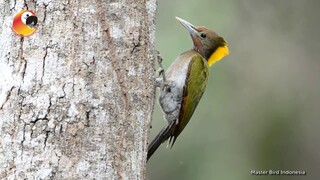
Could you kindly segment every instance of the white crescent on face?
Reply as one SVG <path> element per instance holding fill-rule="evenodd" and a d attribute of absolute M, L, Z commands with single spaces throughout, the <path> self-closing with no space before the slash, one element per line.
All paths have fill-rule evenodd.
<path fill-rule="evenodd" d="M 28 17 L 32 16 L 34 15 L 30 12 L 24 12 L 21 16 L 21 20 L 25 25 L 26 23 L 26 21 Z"/>

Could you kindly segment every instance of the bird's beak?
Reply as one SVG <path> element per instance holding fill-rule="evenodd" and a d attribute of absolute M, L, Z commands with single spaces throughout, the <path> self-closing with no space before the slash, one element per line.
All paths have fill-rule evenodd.
<path fill-rule="evenodd" d="M 26 25 L 27 25 L 31 28 L 35 27 L 37 25 L 38 19 L 36 16 L 31 16 L 27 18 L 26 21 Z"/>
<path fill-rule="evenodd" d="M 191 35 L 197 35 L 198 37 L 198 32 L 195 27 L 195 26 L 188 22 L 178 17 L 175 18 L 188 30 Z"/>

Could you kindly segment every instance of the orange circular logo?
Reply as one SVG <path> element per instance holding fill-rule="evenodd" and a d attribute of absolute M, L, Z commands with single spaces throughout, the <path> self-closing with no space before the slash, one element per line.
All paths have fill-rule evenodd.
<path fill-rule="evenodd" d="M 36 26 L 38 22 L 38 20 L 37 16 L 33 11 L 29 10 L 23 10 L 21 11 L 15 15 L 12 26 L 12 29 L 15 34 L 20 37 L 27 37 L 33 35 L 36 31 L 37 30 Z"/>

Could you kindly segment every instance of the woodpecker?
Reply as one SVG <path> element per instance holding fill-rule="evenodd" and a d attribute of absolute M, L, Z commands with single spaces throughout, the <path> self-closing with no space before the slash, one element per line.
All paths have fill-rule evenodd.
<path fill-rule="evenodd" d="M 164 141 L 168 140 L 168 147 L 172 148 L 177 138 L 186 126 L 193 114 L 205 90 L 208 81 L 209 73 L 209 68 L 218 61 L 230 53 L 229 51 L 227 43 L 224 38 L 213 31 L 205 27 L 197 27 L 186 21 L 178 17 L 175 18 L 189 31 L 194 46 L 193 48 L 179 55 L 169 67 L 165 73 L 161 64 L 162 60 L 160 56 L 158 62 L 161 69 L 162 79 L 157 79 L 157 85 L 160 89 L 159 103 L 165 115 L 164 116 L 168 123 L 158 134 L 149 145 L 148 150 L 147 161 Z"/>

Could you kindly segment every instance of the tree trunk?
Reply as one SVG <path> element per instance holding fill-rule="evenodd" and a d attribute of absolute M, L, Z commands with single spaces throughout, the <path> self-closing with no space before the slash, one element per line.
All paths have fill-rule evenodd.
<path fill-rule="evenodd" d="M 152 118 L 155 98 L 154 73 L 154 48 L 156 0 L 140 1 L 133 0 L 105 1 L 101 0 L 91 1 L 55 1 L 51 0 L 39 1 L 27 1 L 5 0 L 0 3 L 1 14 L 0 73 L 0 179 L 144 179 L 145 173 L 147 143 L 150 123 Z M 33 10 L 38 16 L 38 31 L 30 37 L 22 38 L 13 35 L 11 28 L 13 16 L 23 9 Z"/>

